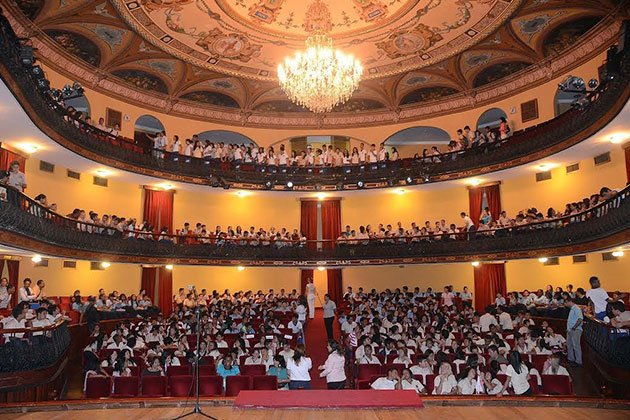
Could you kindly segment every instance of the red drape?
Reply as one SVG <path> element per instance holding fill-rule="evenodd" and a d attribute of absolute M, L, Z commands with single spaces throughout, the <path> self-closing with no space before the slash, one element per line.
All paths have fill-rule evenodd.
<path fill-rule="evenodd" d="M 629 182 L 630 184 L 630 145 L 628 145 L 625 149 L 625 160 L 626 164 L 627 182 Z"/>
<path fill-rule="evenodd" d="M 148 189 L 145 188 L 144 201 L 144 220 L 148 222 L 154 229 L 154 231 L 159 232 L 163 227 L 167 227 L 170 233 L 172 233 L 173 215 L 173 191 L 160 191 Z"/>
<path fill-rule="evenodd" d="M 507 291 L 505 269 L 505 263 L 491 264 L 487 264 L 483 263 L 474 269 L 475 309 L 480 312 L 484 312 L 486 307 L 494 303 L 497 293 L 501 293 L 505 298 Z"/>
<path fill-rule="evenodd" d="M 160 308 L 161 313 L 165 316 L 169 316 L 172 312 L 173 288 L 172 271 L 167 269 L 161 266 L 158 271 L 159 281 L 159 285 L 158 289 L 159 293 L 158 298 L 159 301 L 157 306 Z"/>
<path fill-rule="evenodd" d="M 492 216 L 493 220 L 498 220 L 501 211 L 500 184 L 493 185 L 482 187 L 469 188 L 469 215 L 476 227 L 478 224 L 482 209 L 484 192 L 486 195 L 487 203 Z"/>
<path fill-rule="evenodd" d="M 339 236 L 341 232 L 341 203 L 339 199 L 334 200 L 326 200 L 321 203 L 322 231 L 322 240 L 336 240 Z M 323 247 L 325 249 L 331 249 L 335 246 L 333 242 L 324 242 Z"/>
<path fill-rule="evenodd" d="M 142 267 L 141 290 L 145 290 L 148 297 L 154 302 L 155 295 L 155 291 L 157 272 L 157 267 Z"/>
<path fill-rule="evenodd" d="M 306 200 L 301 202 L 301 233 L 305 236 L 307 240 L 317 240 L 317 201 L 308 201 Z M 307 243 L 307 247 L 311 249 L 316 249 L 316 243 L 314 242 Z"/>
<path fill-rule="evenodd" d="M 305 295 L 305 289 L 307 284 L 307 280 L 309 279 L 313 279 L 313 269 L 301 269 L 300 272 L 301 277 L 300 280 L 300 293 L 301 295 Z"/>
<path fill-rule="evenodd" d="M 15 291 L 12 296 L 11 304 L 13 308 L 18 302 L 18 291 L 20 286 L 19 284 L 19 261 L 13 260 L 7 260 L 6 262 L 8 270 L 8 275 L 9 283 L 15 287 Z"/>
<path fill-rule="evenodd" d="M 10 164 L 14 161 L 18 161 L 20 165 L 20 170 L 25 173 L 25 164 L 26 158 L 20 155 L 6 149 L 0 147 L 0 170 L 8 170 Z"/>
<path fill-rule="evenodd" d="M 327 279 L 328 293 L 330 296 L 331 300 L 335 301 L 338 305 L 342 300 L 343 295 L 342 276 L 342 269 L 327 269 Z"/>

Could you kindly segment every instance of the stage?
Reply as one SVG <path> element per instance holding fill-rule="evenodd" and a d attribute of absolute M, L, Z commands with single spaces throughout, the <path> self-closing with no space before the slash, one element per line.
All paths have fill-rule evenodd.
<path fill-rule="evenodd" d="M 311 408 L 320 409 L 324 408 L 379 409 L 389 409 L 414 408 L 419 409 L 423 407 L 422 399 L 413 390 L 342 390 L 338 391 L 318 390 L 308 391 L 241 391 L 234 401 L 234 408 Z"/>

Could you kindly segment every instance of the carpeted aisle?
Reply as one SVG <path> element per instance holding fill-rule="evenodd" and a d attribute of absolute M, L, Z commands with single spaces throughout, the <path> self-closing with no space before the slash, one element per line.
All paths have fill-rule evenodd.
<path fill-rule="evenodd" d="M 311 385 L 313 389 L 326 389 L 326 379 L 318 377 L 320 372 L 317 368 L 324 363 L 328 356 L 327 347 L 327 337 L 323 317 L 323 309 L 317 308 L 315 314 L 315 318 L 308 321 L 305 331 L 305 341 L 306 351 L 308 355 L 312 360 L 313 367 L 311 371 Z M 335 339 L 340 340 L 340 329 L 336 318 L 334 324 L 334 333 Z"/>

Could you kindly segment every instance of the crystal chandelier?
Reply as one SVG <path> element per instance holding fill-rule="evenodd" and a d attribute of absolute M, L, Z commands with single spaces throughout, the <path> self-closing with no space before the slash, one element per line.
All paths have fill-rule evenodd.
<path fill-rule="evenodd" d="M 305 43 L 306 50 L 298 52 L 293 56 L 285 59 L 285 63 L 278 66 L 278 76 L 281 88 L 294 103 L 303 106 L 316 113 L 330 112 L 336 105 L 346 102 L 357 88 L 360 81 L 363 69 L 359 61 L 341 51 L 333 49 L 332 40 L 328 33 L 332 27 L 330 13 L 327 6 L 319 0 L 315 0 L 308 8 L 304 25 L 310 34 Z"/>

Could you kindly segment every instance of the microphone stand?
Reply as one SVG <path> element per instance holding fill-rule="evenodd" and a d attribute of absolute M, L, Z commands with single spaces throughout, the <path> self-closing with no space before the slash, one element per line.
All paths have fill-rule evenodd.
<path fill-rule="evenodd" d="M 174 420 L 178 420 L 189 416 L 197 414 L 212 420 L 218 420 L 217 418 L 203 412 L 200 406 L 199 393 L 199 383 L 200 379 L 199 372 L 200 350 L 201 332 L 201 325 L 200 320 L 201 308 L 197 301 L 198 298 L 196 288 L 193 287 L 193 291 L 196 304 L 196 353 L 193 362 L 193 382 L 195 386 L 195 404 L 192 411 L 176 417 Z"/>

